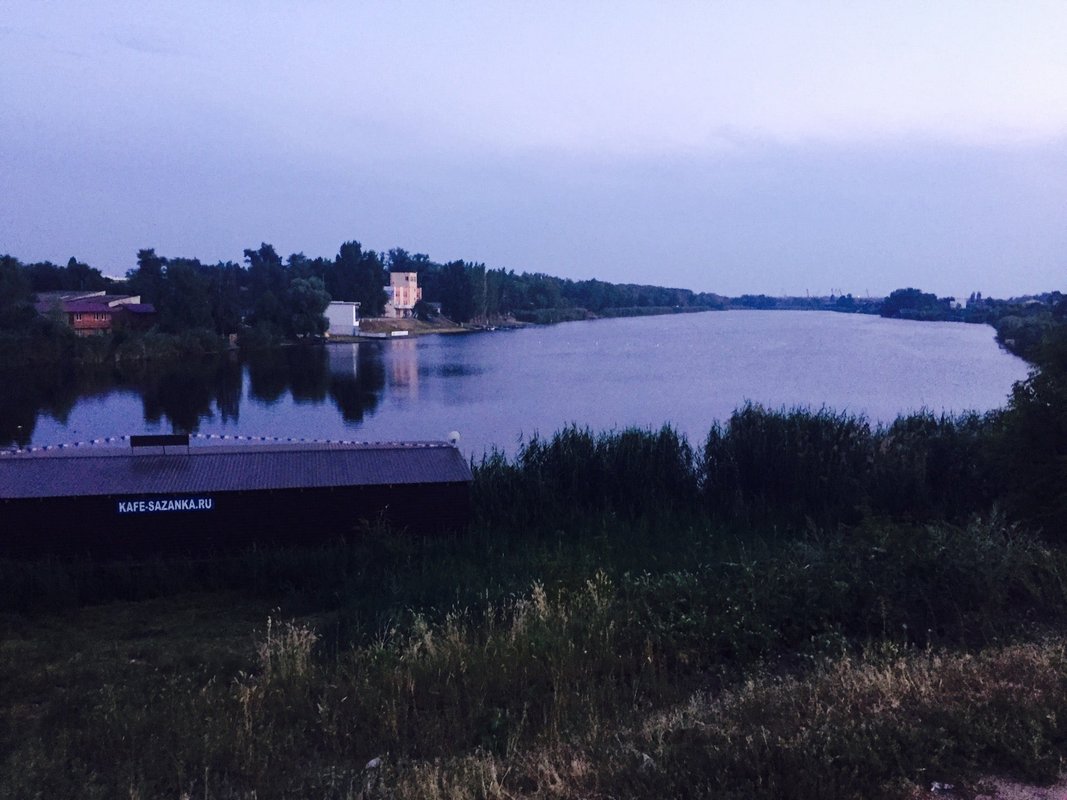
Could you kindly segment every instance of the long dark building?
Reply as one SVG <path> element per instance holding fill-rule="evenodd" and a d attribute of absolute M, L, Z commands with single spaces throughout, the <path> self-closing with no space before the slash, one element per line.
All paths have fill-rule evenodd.
<path fill-rule="evenodd" d="M 138 555 L 174 550 L 195 552 L 238 548 L 257 543 L 305 543 L 335 539 L 379 522 L 426 533 L 463 526 L 469 518 L 471 470 L 461 453 L 450 444 L 434 442 L 373 444 L 319 443 L 231 446 L 189 446 L 187 437 L 131 437 L 130 448 L 84 448 L 0 454 L 0 555 L 100 553 Z"/>

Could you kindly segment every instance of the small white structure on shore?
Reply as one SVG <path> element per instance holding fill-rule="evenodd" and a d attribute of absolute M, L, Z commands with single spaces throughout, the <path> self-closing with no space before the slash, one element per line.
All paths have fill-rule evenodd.
<path fill-rule="evenodd" d="M 359 335 L 359 313 L 360 303 L 349 301 L 331 301 L 324 312 L 328 322 L 327 336 L 350 336 Z"/>

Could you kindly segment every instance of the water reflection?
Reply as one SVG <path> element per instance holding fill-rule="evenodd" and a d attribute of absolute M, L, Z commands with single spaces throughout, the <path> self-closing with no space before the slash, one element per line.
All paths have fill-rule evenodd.
<path fill-rule="evenodd" d="M 417 342 L 411 339 L 391 343 L 389 354 L 389 384 L 391 392 L 410 400 L 417 400 L 419 393 L 419 369 Z"/>
<path fill-rule="evenodd" d="M 270 406 L 286 402 L 320 405 L 332 400 L 346 422 L 360 422 L 378 407 L 387 380 L 381 347 L 372 343 L 321 347 L 291 347 L 259 352 L 242 359 L 236 353 L 166 364 L 129 364 L 104 368 L 53 367 L 0 372 L 0 446 L 27 446 L 33 443 L 40 416 L 46 415 L 65 427 L 75 406 L 84 399 L 131 392 L 140 397 L 145 427 L 169 426 L 173 431 L 196 433 L 207 420 L 224 427 L 238 425 L 243 398 L 255 406 Z M 391 374 L 390 385 L 417 386 L 417 359 L 415 349 L 408 350 Z M 134 433 L 142 427 L 130 420 L 126 432 Z"/>
<path fill-rule="evenodd" d="M 375 410 L 378 406 L 385 383 L 385 374 L 381 346 L 376 343 L 363 343 L 347 345 L 334 345 L 325 350 L 329 371 L 328 392 L 346 422 L 361 422 L 366 414 Z"/>
<path fill-rule="evenodd" d="M 46 413 L 61 422 L 65 423 L 72 409 L 80 398 L 108 391 L 89 375 L 83 375 L 57 368 L 47 367 L 0 374 L 0 445 L 28 445 L 32 440 L 39 414 Z"/>
<path fill-rule="evenodd" d="M 156 424 L 167 420 L 174 431 L 196 433 L 202 420 L 214 418 L 216 409 L 224 422 L 236 422 L 239 418 L 242 378 L 241 364 L 233 353 L 219 358 L 210 358 L 173 364 L 164 367 L 148 364 L 135 371 L 121 369 L 116 372 L 119 385 L 139 393 L 142 397 L 144 422 Z"/>

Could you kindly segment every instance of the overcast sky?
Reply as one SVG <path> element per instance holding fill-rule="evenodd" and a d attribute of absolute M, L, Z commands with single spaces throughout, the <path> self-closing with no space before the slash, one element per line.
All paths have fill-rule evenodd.
<path fill-rule="evenodd" d="M 650 2 L 325 2 L 61 2 L 4 0 L 0 7 L 0 249 L 26 261 L 78 257 L 111 274 L 124 274 L 142 247 L 209 260 L 240 260 L 244 248 L 271 241 L 282 254 L 333 255 L 347 239 L 381 251 L 397 245 L 442 261 L 458 258 L 570 277 L 663 284 L 720 292 L 883 294 L 908 284 L 943 294 L 1009 296 L 1067 286 L 1067 2 L 1051 2 Z"/>

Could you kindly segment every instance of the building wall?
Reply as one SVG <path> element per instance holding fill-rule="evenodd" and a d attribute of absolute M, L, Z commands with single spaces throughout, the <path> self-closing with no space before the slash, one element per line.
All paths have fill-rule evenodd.
<path fill-rule="evenodd" d="M 422 299 L 422 291 L 417 282 L 417 272 L 390 272 L 390 279 L 391 301 L 387 306 L 386 315 L 396 317 L 410 317 L 415 304 Z"/>
<path fill-rule="evenodd" d="M 358 310 L 361 305 L 357 302 L 335 301 L 328 304 L 325 314 L 329 324 L 328 335 L 344 335 L 349 336 L 359 334 L 359 319 Z"/>
<path fill-rule="evenodd" d="M 361 533 L 370 524 L 383 524 L 428 535 L 461 528 L 469 522 L 471 507 L 469 483 L 454 483 L 353 486 L 309 489 L 235 492 L 198 492 L 150 496 L 157 501 L 195 497 L 210 499 L 210 509 L 139 514 L 121 514 L 119 503 L 128 499 L 127 495 L 0 500 L 0 557 L 38 557 L 45 554 L 66 555 L 92 554 L 108 557 L 141 557 L 162 552 L 199 553 L 240 549 L 255 545 L 322 543 Z"/>
<path fill-rule="evenodd" d="M 84 336 L 111 331 L 113 326 L 113 314 L 109 311 L 78 311 L 68 313 L 68 321 L 76 335 Z"/>

